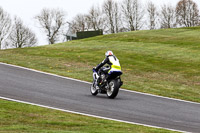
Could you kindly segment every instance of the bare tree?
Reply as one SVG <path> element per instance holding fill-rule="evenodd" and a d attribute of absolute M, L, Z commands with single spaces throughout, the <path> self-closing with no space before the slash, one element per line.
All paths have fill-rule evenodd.
<path fill-rule="evenodd" d="M 53 44 L 58 41 L 59 41 L 60 35 L 60 34 L 66 23 L 66 19 L 65 21 L 66 16 L 65 12 L 63 10 L 59 9 L 43 9 L 40 14 L 35 17 L 35 18 L 39 23 L 44 30 L 46 34 L 49 44 Z"/>
<path fill-rule="evenodd" d="M 0 50 L 3 46 L 2 47 L 3 43 L 6 39 L 10 33 L 11 25 L 12 25 L 10 15 L 6 12 L 3 10 L 4 9 L 0 7 Z"/>
<path fill-rule="evenodd" d="M 74 19 L 74 24 L 76 28 L 77 31 L 84 31 L 88 29 L 87 25 L 86 21 L 87 23 L 86 19 L 86 15 L 82 14 L 80 14 L 76 15 L 76 17 Z"/>
<path fill-rule="evenodd" d="M 14 25 L 13 25 L 11 34 L 9 36 L 7 42 L 6 40 L 6 44 L 8 47 L 21 48 L 26 47 L 30 47 L 35 46 L 35 45 L 37 42 L 36 36 L 35 35 L 29 28 L 25 26 L 20 18 L 15 17 L 14 21 Z"/>
<path fill-rule="evenodd" d="M 92 29 L 92 23 L 90 21 L 89 15 L 87 14 L 84 15 L 85 25 L 85 30 L 87 31 Z"/>
<path fill-rule="evenodd" d="M 139 0 L 123 0 L 122 5 L 122 14 L 124 18 L 125 22 L 127 25 L 129 31 L 139 30 L 143 25 L 143 24 L 142 20 L 144 15 L 144 11 L 141 6 L 139 2 L 137 1 Z"/>
<path fill-rule="evenodd" d="M 73 19 L 70 23 L 69 21 L 70 27 L 73 33 L 77 33 L 75 32 L 80 31 L 97 30 L 104 29 L 105 25 L 104 27 L 104 21 L 102 13 L 99 7 L 92 6 L 91 9 L 90 9 L 88 14 L 77 14 Z"/>
<path fill-rule="evenodd" d="M 115 31 L 116 33 L 120 32 L 121 26 L 122 26 L 121 17 L 121 13 L 119 8 L 119 4 L 116 2 L 115 1 L 114 8 L 114 22 L 115 26 L 114 24 L 115 28 Z"/>
<path fill-rule="evenodd" d="M 194 2 L 191 0 L 180 0 L 177 5 L 176 8 L 176 13 L 177 21 L 180 26 L 190 27 L 195 26 L 199 24 L 199 14 L 198 5 Z"/>
<path fill-rule="evenodd" d="M 121 18 L 120 18 L 121 16 L 119 8 L 118 3 L 112 0 L 106 0 L 103 5 L 103 11 L 105 15 L 105 19 L 108 24 L 107 26 L 109 29 L 111 33 L 115 33 L 119 32 L 121 21 L 120 23 Z"/>
<path fill-rule="evenodd" d="M 101 11 L 99 7 L 92 6 L 90 10 L 89 9 L 89 14 L 87 16 L 88 20 L 91 25 L 91 28 L 95 30 L 105 29 L 104 28 L 104 18 L 101 16 L 103 16 Z"/>
<path fill-rule="evenodd" d="M 69 22 L 69 27 L 72 33 L 76 33 L 77 31 L 81 31 L 81 29 L 78 24 L 75 20 L 71 20 L 73 21 Z"/>
<path fill-rule="evenodd" d="M 114 16 L 113 12 L 113 8 L 114 2 L 113 0 L 108 0 L 106 1 L 105 1 L 103 6 L 103 10 L 105 14 L 107 19 L 106 19 L 108 22 L 109 23 L 108 26 L 111 33 L 115 33 L 114 26 L 113 16 Z"/>
<path fill-rule="evenodd" d="M 71 22 L 69 22 L 70 26 L 71 29 L 73 33 L 79 32 L 82 31 L 89 31 L 87 30 L 91 29 L 92 25 L 89 19 L 91 19 L 87 16 L 89 15 L 81 14 L 77 14 Z"/>
<path fill-rule="evenodd" d="M 149 21 L 149 29 L 151 30 L 156 29 L 157 21 L 158 21 L 158 17 L 159 15 L 156 7 L 155 4 L 150 1 L 149 3 L 148 1 L 147 8 L 148 15 Z"/>
<path fill-rule="evenodd" d="M 176 15 L 175 8 L 173 6 L 164 4 L 161 8 L 160 18 L 161 28 L 175 28 L 177 24 L 176 23 Z"/>

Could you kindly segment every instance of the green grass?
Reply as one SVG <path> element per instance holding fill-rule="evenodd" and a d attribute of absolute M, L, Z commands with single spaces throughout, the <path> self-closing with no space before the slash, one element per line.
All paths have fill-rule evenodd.
<path fill-rule="evenodd" d="M 150 128 L 148 127 L 140 126 L 118 122 L 107 120 L 100 119 L 89 117 L 67 113 L 59 111 L 43 108 L 35 106 L 29 105 L 13 102 L 2 100 L 0 100 L 0 133 L 56 133 L 134 133 L 169 133 L 173 133 L 172 131 L 168 131 L 163 129 Z"/>
<path fill-rule="evenodd" d="M 114 53 L 120 60 L 122 67 L 124 73 L 122 77 L 124 84 L 121 88 L 169 97 L 192 101 L 196 102 L 200 102 L 200 27 L 193 27 L 191 28 L 170 29 L 147 31 L 140 31 L 106 35 L 87 39 L 46 46 L 30 48 L 4 50 L 0 51 L 0 61 L 27 67 L 43 71 L 57 74 L 83 80 L 90 81 L 92 80 L 92 68 L 102 61 L 104 58 L 104 53 L 108 50 L 112 50 Z"/>

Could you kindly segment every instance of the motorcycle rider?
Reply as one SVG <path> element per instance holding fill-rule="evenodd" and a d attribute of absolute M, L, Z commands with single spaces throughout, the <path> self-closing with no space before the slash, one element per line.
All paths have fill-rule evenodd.
<path fill-rule="evenodd" d="M 105 82 L 110 78 L 112 78 L 112 76 L 120 76 L 122 74 L 121 67 L 119 61 L 115 55 L 114 55 L 112 51 L 107 51 L 105 54 L 106 58 L 98 65 L 96 66 L 98 67 L 92 69 L 94 70 L 99 73 L 97 74 L 99 75 L 97 79 L 97 86 L 98 86 Z M 102 67 L 106 64 L 108 64 L 108 66 L 106 67 Z M 104 76 L 103 78 L 99 76 L 102 75 L 103 72 Z"/>

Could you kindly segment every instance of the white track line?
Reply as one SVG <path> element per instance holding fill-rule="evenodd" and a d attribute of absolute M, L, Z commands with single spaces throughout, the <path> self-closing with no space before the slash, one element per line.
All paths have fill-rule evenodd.
<path fill-rule="evenodd" d="M 72 111 L 58 108 L 47 106 L 33 103 L 19 100 L 9 98 L 3 97 L 0 96 L 0 99 L 11 101 L 20 103 L 32 105 L 45 108 L 56 110 L 65 112 L 70 113 L 81 115 L 86 116 L 97 118 L 108 120 L 110 120 L 120 122 L 131 124 L 135 124 L 136 125 L 149 127 L 153 128 L 164 129 L 172 131 L 175 131 L 185 133 L 189 133 L 189 132 L 178 130 L 167 128 L 155 126 L 149 125 L 138 123 L 126 121 L 116 119 L 105 117 L 94 115 L 84 113 Z"/>
<path fill-rule="evenodd" d="M 92 84 L 89 82 L 80 80 L 71 78 L 58 75 L 50 73 L 44 72 L 37 70 L 24 67 L 10 64 L 0 62 L 0 64 L 6 65 L 9 66 L 23 69 L 35 72 L 44 74 L 53 76 L 65 79 L 76 81 L 88 84 Z M 155 97 L 166 99 L 177 101 L 182 102 L 194 104 L 196 104 L 200 105 L 200 103 L 189 101 L 178 99 L 172 98 L 161 96 L 151 94 L 140 92 L 129 90 L 124 89 L 120 89 L 120 90 L 132 93 L 136 93 L 138 94 L 150 96 Z"/>

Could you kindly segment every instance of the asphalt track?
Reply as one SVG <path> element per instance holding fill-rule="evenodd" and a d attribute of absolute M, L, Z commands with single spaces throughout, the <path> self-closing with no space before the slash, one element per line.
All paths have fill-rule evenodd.
<path fill-rule="evenodd" d="M 28 102 L 57 108 L 87 114 L 119 120 L 153 126 L 169 129 L 172 129 L 185 132 L 191 132 L 200 133 L 200 104 L 165 98 L 142 94 L 126 91 L 120 91 L 116 99 L 112 100 L 107 98 L 106 95 L 99 95 L 95 97 L 91 95 L 89 90 L 90 84 L 82 82 L 77 81 L 37 72 L 26 69 L 11 66 L 0 63 L 0 96 L 8 98 L 15 99 Z"/>

